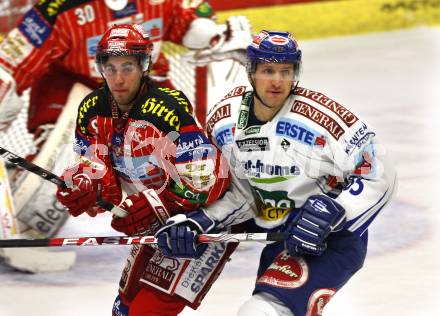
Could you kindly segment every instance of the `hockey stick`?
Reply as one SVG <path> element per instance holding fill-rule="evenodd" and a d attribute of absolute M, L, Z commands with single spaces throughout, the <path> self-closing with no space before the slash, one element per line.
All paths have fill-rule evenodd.
<path fill-rule="evenodd" d="M 4 239 L 0 240 L 0 248 L 42 247 L 53 247 L 76 246 L 91 246 L 114 245 L 140 245 L 157 244 L 157 239 L 153 236 L 109 236 L 105 237 L 76 237 L 66 238 L 30 239 Z M 204 234 L 198 235 L 198 242 L 203 243 L 212 243 L 223 242 L 227 243 L 248 242 L 252 242 L 256 241 L 260 242 L 271 241 L 283 241 L 288 237 L 288 233 L 282 232 L 273 232 L 271 233 L 244 233 L 230 234 L 226 233 L 214 234 Z"/>
<path fill-rule="evenodd" d="M 51 172 L 19 156 L 0 146 L 0 156 L 7 161 L 28 171 L 39 176 L 44 179 L 49 181 L 65 189 L 67 186 L 63 179 Z M 122 217 L 127 215 L 126 211 L 114 205 L 109 202 L 102 200 L 98 198 L 97 204 L 104 209 L 111 212 L 117 216 Z"/>
<path fill-rule="evenodd" d="M 72 251 L 50 252 L 30 248 L 12 249 L 0 249 L 0 257 L 8 265 L 16 269 L 21 271 L 34 273 L 45 272 L 64 271 L 69 269 L 75 264 L 76 253 Z M 0 158 L 0 234 L 1 238 L 10 239 L 19 238 L 17 218 L 14 216 L 15 211 L 8 179 L 6 168 L 4 162 Z"/>

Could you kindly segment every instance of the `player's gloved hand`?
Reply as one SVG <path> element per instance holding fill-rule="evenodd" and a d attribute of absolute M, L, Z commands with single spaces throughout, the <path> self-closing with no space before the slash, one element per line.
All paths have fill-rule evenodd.
<path fill-rule="evenodd" d="M 176 215 L 168 219 L 165 225 L 158 230 L 156 234 L 158 245 L 164 255 L 179 258 L 189 258 L 187 259 L 199 258 L 206 249 L 208 245 L 197 243 L 197 235 L 208 231 L 213 228 L 215 224 L 213 220 L 208 217 L 202 209 L 198 209 L 189 213 Z"/>
<path fill-rule="evenodd" d="M 326 250 L 327 246 L 325 240 L 331 232 L 340 230 L 344 225 L 346 220 L 346 216 L 344 208 L 331 198 L 324 195 L 314 195 L 309 198 L 300 210 L 298 214 L 291 216 L 286 223 L 284 230 L 292 235 L 285 240 L 285 247 L 292 256 L 307 254 L 320 256 Z"/>
<path fill-rule="evenodd" d="M 202 66 L 212 62 L 221 61 L 228 59 L 232 59 L 239 62 L 244 65 L 246 64 L 246 56 L 245 52 L 246 48 L 252 41 L 252 29 L 248 19 L 244 16 L 231 16 L 226 21 L 225 25 L 219 25 L 220 32 L 210 39 L 210 44 L 208 48 L 202 49 L 197 51 L 193 50 L 184 55 L 184 59 L 191 63 Z"/>
<path fill-rule="evenodd" d="M 166 222 L 169 217 L 169 212 L 165 203 L 153 189 L 148 189 L 139 193 L 128 196 L 119 207 L 129 212 L 127 216 L 122 218 L 114 216 L 112 220 L 111 225 L 114 229 L 127 235 L 149 235 L 154 234 L 159 227 Z"/>
<path fill-rule="evenodd" d="M 71 215 L 76 217 L 85 212 L 96 204 L 97 197 L 99 189 L 100 181 L 103 175 L 103 170 L 98 170 L 87 164 L 83 163 L 80 163 L 72 167 L 66 169 L 63 173 L 61 177 L 67 184 L 68 188 L 66 189 L 59 187 L 56 194 L 57 200 L 66 207 Z"/>

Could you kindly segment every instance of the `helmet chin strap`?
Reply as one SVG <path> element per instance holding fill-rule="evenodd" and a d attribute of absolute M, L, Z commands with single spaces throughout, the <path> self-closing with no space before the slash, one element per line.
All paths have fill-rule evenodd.
<path fill-rule="evenodd" d="M 107 7 L 114 11 L 119 11 L 125 8 L 128 2 L 128 0 L 105 0 L 105 5 L 106 3 Z"/>

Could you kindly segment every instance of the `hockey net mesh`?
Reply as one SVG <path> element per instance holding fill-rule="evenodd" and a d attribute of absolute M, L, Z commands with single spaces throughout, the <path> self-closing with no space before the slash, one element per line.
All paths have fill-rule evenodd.
<path fill-rule="evenodd" d="M 182 56 L 186 51 L 184 47 L 170 43 L 164 43 L 161 48 L 170 62 L 170 70 L 169 77 L 178 90 L 182 90 L 191 102 L 196 108 L 196 113 L 200 123 L 204 125 L 204 117 L 206 113 L 206 67 L 200 67 L 197 68 L 190 64 L 182 60 Z M 28 133 L 26 126 L 27 118 L 27 111 L 29 104 L 29 90 L 26 90 L 21 97 L 23 104 L 23 109 L 6 133 L 0 132 L 0 146 L 4 147 L 14 153 L 23 157 L 34 152 L 35 148 L 32 138 L 32 135 Z M 0 41 L 8 30 L 12 29 L 19 19 L 30 7 L 34 1 L 30 0 L 6 0 L 0 1 Z"/>

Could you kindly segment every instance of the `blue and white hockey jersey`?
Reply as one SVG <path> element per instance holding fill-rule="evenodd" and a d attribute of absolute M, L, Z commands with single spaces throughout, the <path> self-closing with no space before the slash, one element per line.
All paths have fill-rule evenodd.
<path fill-rule="evenodd" d="M 321 93 L 299 87 L 289 96 L 282 108 L 273 119 L 261 125 L 253 125 L 248 122 L 249 115 L 252 108 L 253 92 L 250 87 L 240 86 L 235 88 L 213 107 L 208 115 L 207 129 L 212 141 L 218 145 L 229 162 L 233 179 L 233 184 L 224 197 L 205 209 L 206 213 L 218 223 L 218 227 L 225 227 L 253 218 L 259 227 L 269 230 L 275 230 L 285 222 L 290 212 L 297 212 L 310 196 L 316 194 L 328 194 L 346 209 L 347 222 L 344 228 L 357 234 L 362 235 L 373 220 L 390 199 L 396 187 L 396 173 L 387 159 L 385 149 L 379 142 L 374 130 L 364 121 L 340 104 Z"/>

